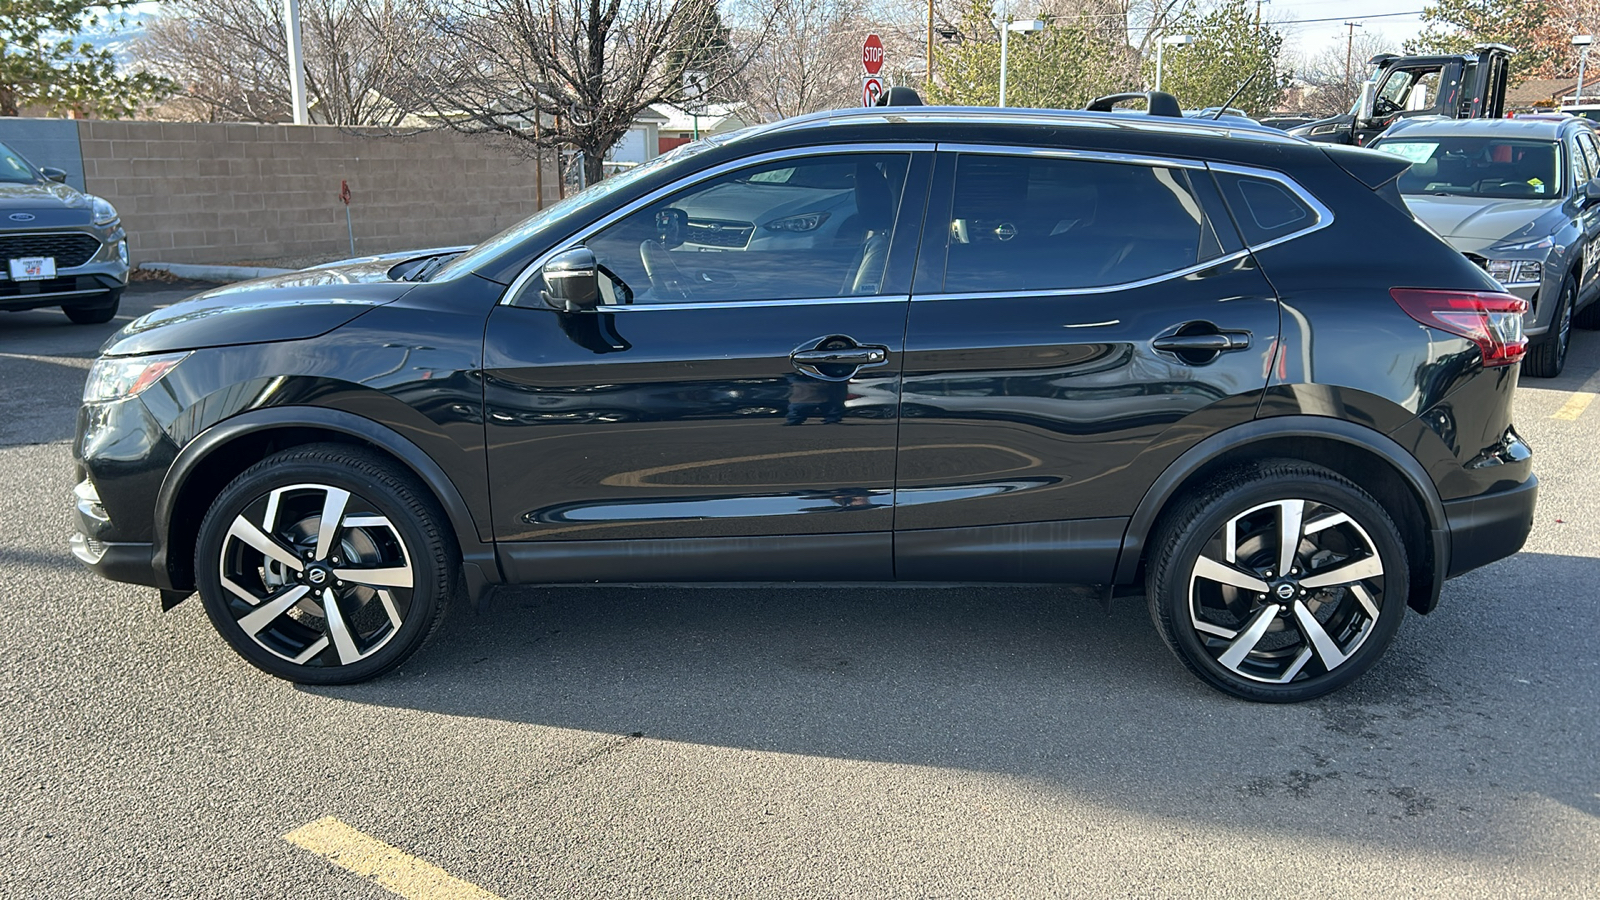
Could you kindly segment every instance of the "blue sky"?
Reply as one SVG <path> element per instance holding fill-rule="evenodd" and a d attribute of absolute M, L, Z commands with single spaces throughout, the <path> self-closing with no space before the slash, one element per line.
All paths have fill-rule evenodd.
<path fill-rule="evenodd" d="M 1358 21 L 1363 25 L 1359 33 L 1379 33 L 1396 45 L 1418 34 L 1424 28 L 1420 13 L 1428 0 L 1271 0 L 1263 5 L 1263 16 L 1279 25 L 1285 32 L 1290 51 L 1298 53 L 1313 53 L 1325 45 L 1343 40 L 1347 33 L 1343 21 Z"/>

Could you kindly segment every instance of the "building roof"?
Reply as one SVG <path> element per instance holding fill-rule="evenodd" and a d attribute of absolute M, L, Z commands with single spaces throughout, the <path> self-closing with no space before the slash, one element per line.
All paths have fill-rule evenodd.
<path fill-rule="evenodd" d="M 692 112 L 676 105 L 664 102 L 650 105 L 649 109 L 664 117 L 665 121 L 659 127 L 662 132 L 699 132 L 703 134 L 717 133 L 737 129 L 749 124 L 740 114 L 746 103 L 710 103 L 696 107 Z"/>

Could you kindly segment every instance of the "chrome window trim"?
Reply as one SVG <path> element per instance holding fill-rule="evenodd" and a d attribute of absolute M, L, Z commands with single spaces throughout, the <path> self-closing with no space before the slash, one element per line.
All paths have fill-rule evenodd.
<path fill-rule="evenodd" d="M 802 306 L 877 303 L 907 303 L 909 298 L 907 294 L 889 295 L 877 294 L 845 297 L 777 299 L 778 300 L 721 301 L 611 305 L 600 305 L 596 307 L 596 312 L 623 312 L 627 313 L 658 310 L 685 310 L 776 307 L 783 306 Z"/>
<path fill-rule="evenodd" d="M 1095 295 L 1141 288 L 1180 278 L 1185 278 L 1202 271 L 1231 263 L 1249 256 L 1249 250 L 1241 250 L 1211 259 L 1179 270 L 1134 281 L 1100 286 L 995 292 L 969 292 L 926 294 L 912 294 L 912 302 L 987 299 L 1019 299 L 1043 297 L 1065 297 Z"/>
<path fill-rule="evenodd" d="M 1191 159 L 1141 155 L 1116 152 L 999 144 L 942 143 L 937 144 L 938 151 L 971 154 L 1015 156 L 1039 158 L 1054 158 L 1080 161 L 1125 164 L 1194 170 L 1203 170 L 1207 167 L 1203 161 Z"/>
<path fill-rule="evenodd" d="M 1213 162 L 1207 164 L 1211 171 L 1272 181 L 1286 188 L 1309 207 L 1317 217 L 1317 222 L 1304 228 L 1259 244 L 1250 244 L 1241 232 L 1239 236 L 1252 251 L 1261 251 L 1307 235 L 1327 227 L 1333 223 L 1334 217 L 1333 211 L 1292 178 L 1280 171 L 1256 167 Z M 1229 202 L 1224 193 L 1224 203 Z"/>
<path fill-rule="evenodd" d="M 573 248 L 618 220 L 670 194 L 734 170 L 785 159 L 834 154 L 853 154 L 879 152 L 932 152 L 938 146 L 932 142 L 883 142 L 830 144 L 771 151 L 727 162 L 692 173 L 629 203 L 596 221 L 589 223 L 556 243 L 553 248 L 532 261 L 501 295 L 498 305 L 511 306 L 532 278 L 555 255 Z M 638 306 L 677 306 L 681 304 L 639 304 Z M 607 310 L 625 308 L 620 305 L 602 307 Z M 744 301 L 734 301 L 735 305 L 746 305 Z M 791 302 L 787 301 L 755 301 L 760 302 Z"/>

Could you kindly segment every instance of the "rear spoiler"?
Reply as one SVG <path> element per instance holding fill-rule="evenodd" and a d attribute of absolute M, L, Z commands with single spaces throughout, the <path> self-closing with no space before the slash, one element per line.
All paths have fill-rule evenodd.
<path fill-rule="evenodd" d="M 1330 144 L 1320 144 L 1320 148 L 1341 168 L 1370 189 L 1375 191 L 1396 179 L 1410 167 L 1410 163 L 1404 159 L 1381 151 Z"/>

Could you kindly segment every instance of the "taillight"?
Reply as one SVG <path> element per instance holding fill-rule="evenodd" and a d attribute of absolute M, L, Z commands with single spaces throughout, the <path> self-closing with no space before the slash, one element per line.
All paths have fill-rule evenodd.
<path fill-rule="evenodd" d="M 1523 333 L 1523 317 L 1530 304 L 1525 300 L 1506 293 L 1394 288 L 1389 293 L 1408 315 L 1420 323 L 1472 340 L 1479 346 L 1485 367 L 1516 364 L 1524 357 L 1528 341 Z"/>

